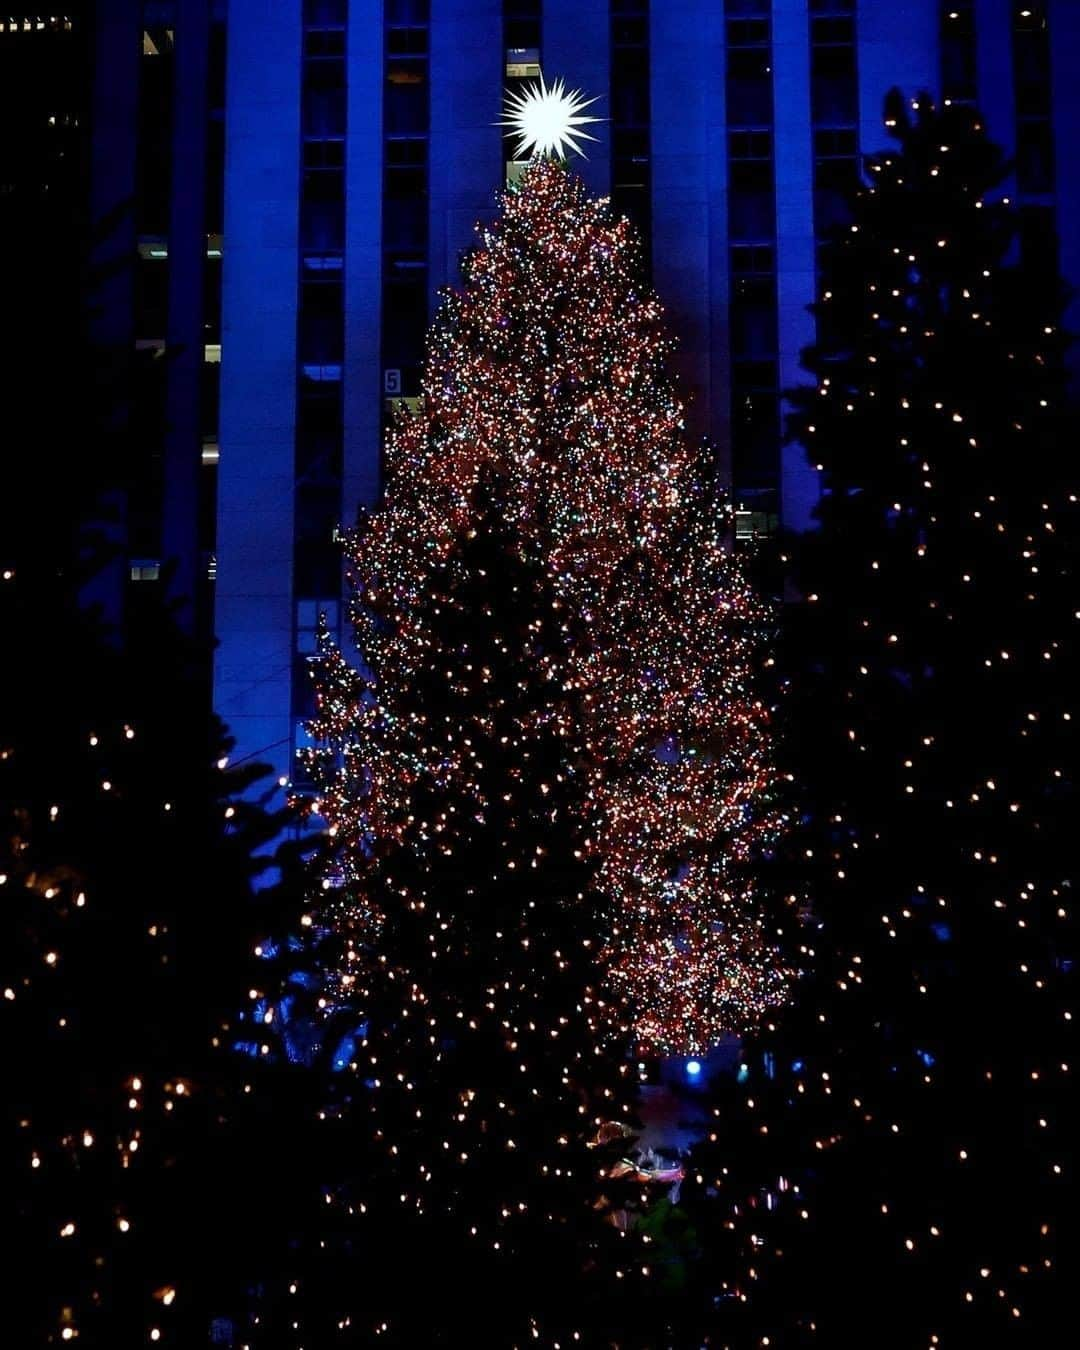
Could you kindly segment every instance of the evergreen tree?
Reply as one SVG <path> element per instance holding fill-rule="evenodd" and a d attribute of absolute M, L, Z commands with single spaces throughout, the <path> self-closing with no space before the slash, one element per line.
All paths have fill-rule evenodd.
<path fill-rule="evenodd" d="M 727 520 L 702 451 L 690 446 L 664 362 L 669 349 L 656 299 L 640 289 L 634 233 L 559 164 L 535 159 L 464 267 L 464 289 L 446 295 L 429 340 L 422 409 L 396 426 L 387 445 L 385 499 L 349 545 L 358 670 L 328 643 L 318 666 L 314 808 L 328 823 L 331 859 L 308 923 L 330 1046 L 362 1020 L 352 1065 L 333 1112 L 358 1149 L 350 1177 L 326 1188 L 334 1235 L 298 1325 L 309 1336 L 357 1312 L 329 1275 L 361 1259 L 377 1292 L 403 1269 L 432 1296 L 424 1303 L 365 1299 L 364 1324 L 409 1345 L 421 1338 L 475 1339 L 477 1300 L 501 1307 L 490 1341 L 509 1345 L 536 1326 L 555 1338 L 625 1318 L 611 1291 L 651 1277 L 646 1231 L 625 1240 L 608 1218 L 627 1201 L 608 1172 L 632 1116 L 629 1048 L 698 1050 L 780 998 L 783 980 L 745 867 L 755 844 L 777 828 L 766 708 L 752 686 L 764 616 L 726 543 Z"/>
<path fill-rule="evenodd" d="M 1060 1264 L 1073 1220 L 1075 918 L 1074 877 L 1077 497 L 1063 393 L 1060 301 L 1008 258 L 1017 214 L 1000 196 L 1006 164 L 975 113 L 890 94 L 884 116 L 897 147 L 869 157 L 850 226 L 822 252 L 817 343 L 803 355 L 815 384 L 795 391 L 791 428 L 823 475 L 817 530 L 784 545 L 801 603 L 792 606 L 781 665 L 788 683 L 789 750 L 807 818 L 789 840 L 787 884 L 810 905 L 800 945 L 805 974 L 789 1013 L 747 1047 L 749 1080 L 716 1100 L 715 1134 L 700 1148 L 690 1202 L 723 1238 L 745 1345 L 873 1345 L 1034 1344 L 1053 1338 L 1065 1310 Z"/>
<path fill-rule="evenodd" d="M 8 320 L 23 337 L 14 349 L 6 409 L 11 447 L 0 511 L 0 619 L 5 637 L 0 705 L 0 1020 L 7 1053 L 3 1113 L 9 1278 L 4 1329 L 11 1345 L 129 1346 L 206 1344 L 212 1320 L 244 1309 L 246 1283 L 274 1266 L 295 1212 L 293 1198 L 316 1186 L 303 1172 L 319 1099 L 308 1076 L 232 1054 L 247 993 L 270 974 L 252 949 L 285 926 L 290 883 L 253 895 L 258 852 L 282 831 L 284 820 L 241 796 L 261 775 L 257 766 L 227 767 L 230 742 L 208 710 L 209 652 L 183 637 L 153 582 L 143 585 L 137 620 L 122 632 L 85 608 L 87 586 L 104 567 L 116 567 L 95 503 L 124 492 L 132 466 L 112 433 L 111 401 L 119 397 L 128 354 L 90 348 L 80 299 L 95 278 L 85 276 L 77 171 L 70 196 L 4 199 L 3 220 L 33 251 L 7 291 Z M 111 383 L 94 378 L 99 367 L 113 371 Z"/>

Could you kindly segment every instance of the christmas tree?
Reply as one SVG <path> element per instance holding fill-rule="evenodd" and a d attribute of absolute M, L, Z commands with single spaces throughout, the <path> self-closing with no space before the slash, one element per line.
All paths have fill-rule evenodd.
<path fill-rule="evenodd" d="M 7 1051 L 3 1114 L 9 1256 L 5 1327 L 11 1345 L 205 1345 L 212 1321 L 245 1307 L 245 1283 L 273 1268 L 295 1219 L 293 1201 L 317 1184 L 304 1170 L 318 1125 L 312 1082 L 281 1065 L 239 1058 L 232 1043 L 251 1034 L 238 1011 L 269 971 L 255 952 L 260 940 L 286 924 L 288 885 L 253 894 L 259 852 L 282 831 L 283 817 L 244 797 L 261 775 L 257 765 L 228 766 L 230 741 L 207 711 L 208 652 L 182 634 L 156 584 L 141 587 L 138 623 L 120 630 L 86 608 L 87 587 L 103 570 L 119 568 L 93 504 L 124 494 L 130 463 L 118 449 L 112 417 L 128 352 L 90 349 L 79 304 L 81 257 L 76 205 L 58 211 L 50 196 L 18 213 L 19 233 L 34 251 L 8 294 L 10 309 L 33 348 L 64 335 L 48 364 L 21 347 L 8 409 L 17 430 L 3 500 L 0 618 L 8 644 L 0 709 L 0 894 L 3 916 L 0 1022 Z M 98 363 L 115 372 L 112 382 L 94 379 Z M 271 1187 L 283 1155 L 293 1160 Z"/>
<path fill-rule="evenodd" d="M 789 752 L 807 816 L 790 838 L 785 864 L 809 910 L 798 954 L 806 973 L 789 1012 L 747 1047 L 747 1080 L 716 1099 L 714 1135 L 700 1148 L 691 1196 L 742 1271 L 729 1288 L 745 1344 L 1034 1344 L 1052 1337 L 1065 1303 L 1058 1266 L 1072 1224 L 1074 880 L 1073 815 L 1077 504 L 1063 396 L 1060 295 L 1009 258 L 1017 215 L 1000 193 L 1006 164 L 975 113 L 889 95 L 884 116 L 896 147 L 870 157 L 849 226 L 826 246 L 821 261 L 817 343 L 803 357 L 815 385 L 794 391 L 791 429 L 823 476 L 817 530 L 784 546 L 801 602 L 793 607 L 780 663 L 788 684 Z"/>
<path fill-rule="evenodd" d="M 622 1239 L 606 1218 L 622 1202 L 608 1168 L 632 1117 L 628 1049 L 700 1050 L 781 999 L 784 979 L 748 873 L 751 857 L 780 827 L 768 746 L 769 709 L 754 691 L 766 616 L 727 546 L 727 521 L 704 450 L 691 446 L 668 374 L 660 304 L 640 286 L 635 234 L 560 164 L 535 158 L 463 267 L 464 287 L 445 296 L 430 336 L 421 410 L 397 424 L 387 444 L 385 498 L 349 544 L 357 668 L 327 641 L 315 670 L 318 698 L 311 763 L 331 848 L 321 901 L 308 916 L 309 962 L 326 977 L 317 999 L 331 1027 L 362 1026 L 339 1113 L 357 1123 L 358 1168 L 328 1198 L 354 1221 L 337 1240 L 375 1262 L 408 1262 L 423 1285 L 499 1296 L 518 1335 L 534 1313 L 550 1333 L 576 1331 L 609 1282 L 650 1275 L 646 1242 Z M 396 1335 L 464 1334 L 447 1298 L 396 1312 Z"/>

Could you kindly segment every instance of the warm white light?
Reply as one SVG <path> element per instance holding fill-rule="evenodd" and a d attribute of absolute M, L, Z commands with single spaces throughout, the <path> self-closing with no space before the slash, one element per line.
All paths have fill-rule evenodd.
<path fill-rule="evenodd" d="M 598 139 L 582 129 L 586 125 L 604 120 L 584 113 L 584 109 L 596 102 L 596 98 L 585 99 L 580 90 L 567 91 L 564 81 L 559 77 L 548 87 L 542 74 L 523 91 L 508 91 L 504 109 L 506 115 L 499 125 L 507 127 L 519 138 L 514 152 L 520 159 L 533 154 L 563 159 L 570 150 L 587 158 L 579 141 Z"/>

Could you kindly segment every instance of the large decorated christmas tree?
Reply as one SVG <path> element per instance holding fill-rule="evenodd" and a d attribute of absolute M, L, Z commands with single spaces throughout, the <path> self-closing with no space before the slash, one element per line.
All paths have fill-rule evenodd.
<path fill-rule="evenodd" d="M 349 542 L 356 661 L 326 640 L 316 677 L 315 811 L 327 824 L 330 860 L 308 924 L 323 1016 L 359 1028 L 342 1112 L 357 1132 L 356 1174 L 329 1192 L 329 1207 L 350 1216 L 348 1243 L 376 1262 L 409 1260 L 427 1285 L 490 1289 L 523 1335 L 534 1312 L 552 1332 L 576 1330 L 607 1282 L 650 1275 L 647 1244 L 607 1222 L 624 1202 L 609 1172 L 632 1118 L 631 1050 L 701 1052 L 781 999 L 785 980 L 748 873 L 753 854 L 780 826 L 769 748 L 770 711 L 753 691 L 767 617 L 729 548 L 729 523 L 705 449 L 692 444 L 664 364 L 670 349 L 657 299 L 642 286 L 635 231 L 558 162 L 535 157 L 463 266 L 463 287 L 445 295 L 429 339 L 421 408 L 395 425 L 385 449 L 385 498 Z M 449 1299 L 396 1312 L 398 1335 L 461 1334 Z"/>

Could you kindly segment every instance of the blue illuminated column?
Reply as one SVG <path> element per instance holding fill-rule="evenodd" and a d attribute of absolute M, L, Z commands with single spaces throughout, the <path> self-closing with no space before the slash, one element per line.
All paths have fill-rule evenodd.
<path fill-rule="evenodd" d="M 940 0 L 907 0 L 903 3 L 882 3 L 878 0 L 858 0 L 856 23 L 858 58 L 860 115 L 860 144 L 863 153 L 873 153 L 887 144 L 882 118 L 883 101 L 890 88 L 899 87 L 909 99 L 922 91 L 936 92 L 939 84 L 939 64 Z"/>
<path fill-rule="evenodd" d="M 380 337 L 382 295 L 383 17 L 380 5 L 350 4 L 347 40 L 348 66 L 348 98 L 346 152 L 345 327 L 343 387 L 344 446 L 342 496 L 342 524 L 352 526 L 358 506 L 375 504 L 380 487 L 380 415 L 382 382 Z"/>
<path fill-rule="evenodd" d="M 654 285 L 669 311 L 669 324 L 679 339 L 680 349 L 674 364 L 689 402 L 688 423 L 695 434 L 709 434 L 716 444 L 723 476 L 730 479 L 730 339 L 727 319 L 728 295 L 723 8 L 716 0 L 670 0 L 651 12 L 651 74 Z"/>
<path fill-rule="evenodd" d="M 608 194 L 611 180 L 609 119 L 611 114 L 607 96 L 610 85 L 610 0 L 545 0 L 543 8 L 543 69 L 546 80 L 562 77 L 570 88 L 579 88 L 589 98 L 599 95 L 598 101 L 587 112 L 605 120 L 585 128 L 597 141 L 585 143 L 587 159 L 574 158 L 573 167 L 595 194 Z"/>
<path fill-rule="evenodd" d="M 779 343 L 779 383 L 782 391 L 809 381 L 800 364 L 800 351 L 814 340 L 815 324 L 807 307 L 813 302 L 815 286 L 815 248 L 813 206 L 813 154 L 810 95 L 809 27 L 806 0 L 773 0 L 774 107 L 777 223 L 776 227 Z M 800 444 L 789 444 L 782 447 L 781 516 L 785 527 L 805 530 L 812 522 L 811 514 L 820 496 L 819 479 Z"/>
<path fill-rule="evenodd" d="M 476 244 L 473 226 L 478 219 L 494 217 L 496 192 L 503 186 L 504 170 L 499 122 L 504 78 L 503 21 L 501 0 L 430 0 L 430 187 L 429 210 L 429 293 L 433 301 L 438 287 L 459 282 L 459 260 L 462 252 Z"/>
<path fill-rule="evenodd" d="M 1052 70 L 1052 114 L 1055 132 L 1056 190 L 1060 268 L 1073 293 L 1065 312 L 1065 327 L 1072 333 L 1080 332 L 1080 137 L 1077 133 L 1080 122 L 1080 7 L 1075 0 L 1051 0 L 1049 11 Z M 1073 398 L 1080 404 L 1080 344 L 1074 343 L 1067 356 L 1070 372 L 1070 387 Z"/>
<path fill-rule="evenodd" d="M 292 580 L 298 259 L 298 200 L 300 132 L 301 6 L 266 0 L 235 0 L 230 7 L 226 119 L 227 133 L 216 615 L 215 705 L 238 741 L 234 758 L 269 762 L 279 776 L 290 773 L 292 632 Z"/>

